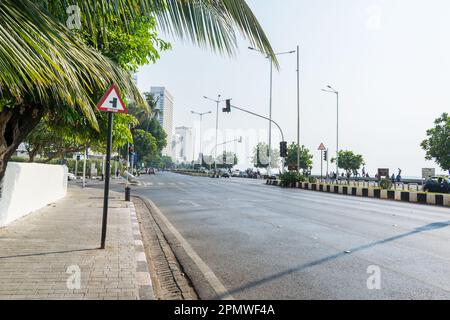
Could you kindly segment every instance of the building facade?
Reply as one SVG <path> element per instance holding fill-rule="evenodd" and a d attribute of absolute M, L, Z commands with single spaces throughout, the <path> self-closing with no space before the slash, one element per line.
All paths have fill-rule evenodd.
<path fill-rule="evenodd" d="M 173 135 L 173 118 L 174 106 L 173 97 L 168 90 L 164 87 L 151 87 L 150 91 L 154 96 L 157 101 L 157 107 L 156 105 L 157 114 L 157 118 L 167 134 L 169 141 Z M 172 147 L 170 143 L 168 143 L 167 147 L 162 151 L 163 155 L 169 156 L 173 158 L 174 156 L 172 153 Z"/>

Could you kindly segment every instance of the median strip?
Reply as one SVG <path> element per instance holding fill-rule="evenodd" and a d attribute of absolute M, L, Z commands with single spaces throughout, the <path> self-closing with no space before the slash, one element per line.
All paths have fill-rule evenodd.
<path fill-rule="evenodd" d="M 450 207 L 450 194 L 440 194 L 420 192 L 396 190 L 387 190 L 379 188 L 361 187 L 323 183 L 317 183 L 301 182 L 286 184 L 283 185 L 281 181 L 277 180 L 267 180 L 266 185 L 278 186 L 286 188 L 295 188 L 314 191 L 339 194 L 371 198 L 375 198 L 389 200 L 422 204 L 435 205 L 439 206 Z"/>

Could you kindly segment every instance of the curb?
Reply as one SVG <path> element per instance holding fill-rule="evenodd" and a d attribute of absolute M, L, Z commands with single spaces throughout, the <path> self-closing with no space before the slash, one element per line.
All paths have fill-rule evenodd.
<path fill-rule="evenodd" d="M 443 207 L 450 207 L 450 194 L 437 194 L 411 191 L 391 190 L 386 190 L 363 187 L 350 186 L 336 185 L 332 185 L 324 183 L 307 183 L 303 182 L 284 187 L 287 188 L 296 188 L 315 191 L 362 197 L 369 198 L 373 198 L 420 204 L 425 204 Z M 281 182 L 277 180 L 267 180 L 265 184 L 275 186 L 281 186 Z"/>
<path fill-rule="evenodd" d="M 143 243 L 139 225 L 136 214 L 136 210 L 134 204 L 131 202 L 129 202 L 130 212 L 131 212 L 130 216 L 134 240 L 135 251 L 136 267 L 136 275 L 139 293 L 140 300 L 156 300 L 153 292 L 153 287 L 151 278 L 150 273 L 148 269 L 148 264 Z"/>
<path fill-rule="evenodd" d="M 200 257 L 191 246 L 152 201 L 147 198 L 139 197 L 152 211 L 155 221 L 159 226 L 172 250 L 191 282 L 200 300 L 234 300 L 233 296 L 232 296 L 210 268 Z"/>

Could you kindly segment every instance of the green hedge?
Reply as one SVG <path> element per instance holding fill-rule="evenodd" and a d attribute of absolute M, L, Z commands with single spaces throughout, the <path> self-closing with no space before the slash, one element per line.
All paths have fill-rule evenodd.
<path fill-rule="evenodd" d="M 281 185 L 286 186 L 287 186 L 293 183 L 302 182 L 307 182 L 314 183 L 315 179 L 314 178 L 305 176 L 297 172 L 291 171 L 290 172 L 286 172 L 280 175 L 279 180 L 280 178 L 281 184 Z"/>

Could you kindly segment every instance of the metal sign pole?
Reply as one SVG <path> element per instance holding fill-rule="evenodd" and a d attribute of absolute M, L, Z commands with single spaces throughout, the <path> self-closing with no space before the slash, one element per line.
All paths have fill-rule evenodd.
<path fill-rule="evenodd" d="M 321 150 L 321 179 L 323 179 L 323 150 Z"/>
<path fill-rule="evenodd" d="M 327 148 L 327 157 L 326 162 L 327 170 L 326 168 L 327 176 L 328 178 L 329 174 L 329 153 Z"/>
<path fill-rule="evenodd" d="M 101 249 L 105 249 L 106 238 L 107 230 L 108 204 L 109 200 L 109 191 L 110 177 L 111 159 L 112 141 L 113 119 L 113 112 L 108 112 L 108 123 L 107 146 L 106 164 L 105 177 L 104 198 L 103 217 L 102 226 L 101 245 Z"/>
<path fill-rule="evenodd" d="M 86 170 L 87 154 L 87 148 L 86 146 L 84 151 L 83 167 L 83 188 L 87 187 L 86 186 Z"/>

